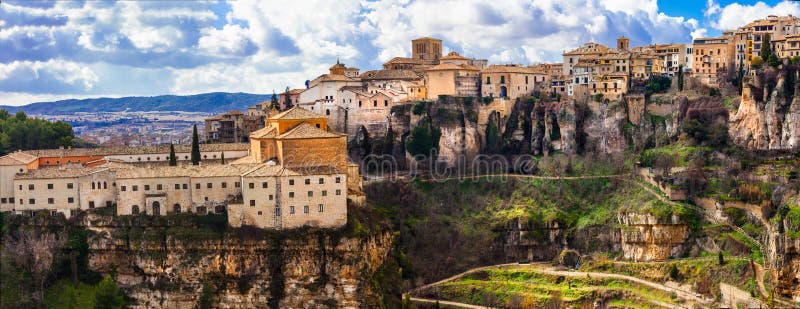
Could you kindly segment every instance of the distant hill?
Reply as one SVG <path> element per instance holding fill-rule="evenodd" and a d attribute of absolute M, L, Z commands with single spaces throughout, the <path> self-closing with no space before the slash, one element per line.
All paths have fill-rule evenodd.
<path fill-rule="evenodd" d="M 21 110 L 29 114 L 69 114 L 79 112 L 107 112 L 130 111 L 175 111 L 221 113 L 231 110 L 244 110 L 257 103 L 272 99 L 270 94 L 227 93 L 216 92 L 186 96 L 168 95 L 149 97 L 96 98 L 79 100 L 75 99 L 63 100 L 52 102 L 44 102 L 34 103 L 22 106 L 6 106 L 0 105 L 0 109 L 5 109 L 12 113 Z"/>

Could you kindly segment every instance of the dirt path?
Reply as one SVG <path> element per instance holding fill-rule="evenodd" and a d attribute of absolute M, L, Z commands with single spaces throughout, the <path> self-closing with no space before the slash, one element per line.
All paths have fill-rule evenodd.
<path fill-rule="evenodd" d="M 461 308 L 476 309 L 481 309 L 492 308 L 490 307 L 474 305 L 456 302 L 440 300 L 432 299 L 419 298 L 415 297 L 410 297 L 410 300 L 414 302 L 430 303 L 432 304 L 437 302 L 441 305 L 445 305 L 457 307 Z"/>
<path fill-rule="evenodd" d="M 597 278 L 616 279 L 629 281 L 655 289 L 671 293 L 682 299 L 705 306 L 709 306 L 713 304 L 695 293 L 671 287 L 658 283 L 630 276 L 617 274 L 593 272 L 571 271 L 564 271 L 555 269 L 547 263 L 533 263 L 529 265 L 522 265 L 513 263 L 505 264 L 475 268 L 448 278 L 413 289 L 407 293 L 412 295 L 422 290 L 460 278 L 472 273 L 488 269 L 510 268 L 529 269 L 542 274 L 569 277 L 584 277 L 588 276 Z M 465 304 L 455 303 L 454 306 L 461 306 L 467 308 L 486 308 L 478 306 Z M 653 303 L 657 305 L 672 308 L 678 306 L 673 304 L 667 304 L 654 301 Z M 428 299 L 416 298 L 421 301 L 428 302 L 435 302 L 437 299 Z M 439 300 L 440 304 L 444 304 L 443 300 Z"/>

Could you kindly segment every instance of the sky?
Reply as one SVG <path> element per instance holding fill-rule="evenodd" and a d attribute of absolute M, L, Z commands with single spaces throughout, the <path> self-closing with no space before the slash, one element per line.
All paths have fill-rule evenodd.
<path fill-rule="evenodd" d="M 22 105 L 27 103 L 72 98 L 143 96 L 170 94 L 184 95 L 219 91 L 269 94 L 303 86 L 305 81 L 325 73 L 336 60 L 363 71 L 381 68 L 382 63 L 396 56 L 410 56 L 410 39 L 432 35 L 443 40 L 444 52 L 456 51 L 465 56 L 486 59 L 493 63 L 530 64 L 561 61 L 561 54 L 591 40 L 612 46 L 618 36 L 626 35 L 634 46 L 655 43 L 690 43 L 693 37 L 717 36 L 723 31 L 771 14 L 800 16 L 800 3 L 787 1 L 658 0 L 454 0 L 450 1 L 374 0 L 216 1 L 66 1 L 0 0 L 0 105 Z"/>

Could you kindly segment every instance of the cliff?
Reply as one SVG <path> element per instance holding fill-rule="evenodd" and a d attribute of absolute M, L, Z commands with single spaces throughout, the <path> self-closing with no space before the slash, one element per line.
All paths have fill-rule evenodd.
<path fill-rule="evenodd" d="M 779 71 L 772 69 L 758 71 L 756 75 L 747 77 L 744 81 L 740 104 L 736 113 L 732 116 L 729 126 L 729 134 L 735 143 L 750 150 L 778 150 L 797 149 L 800 145 L 800 104 L 797 79 L 797 68 L 787 67 Z"/>
<path fill-rule="evenodd" d="M 393 241 L 391 231 L 381 231 L 357 237 L 345 231 L 306 229 L 276 232 L 248 228 L 229 230 L 191 224 L 183 220 L 153 220 L 149 218 L 115 218 L 90 215 L 83 221 L 92 234 L 88 239 L 90 251 L 89 268 L 100 273 L 116 272 L 118 281 L 134 301 L 134 308 L 183 308 L 196 306 L 204 294 L 219 308 L 308 308 L 315 307 L 370 308 L 378 306 L 384 302 L 382 287 L 374 285 L 374 277 L 390 257 Z"/>

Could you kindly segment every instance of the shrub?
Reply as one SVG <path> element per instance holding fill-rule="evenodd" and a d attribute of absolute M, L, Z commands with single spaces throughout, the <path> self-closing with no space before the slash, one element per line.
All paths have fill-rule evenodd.
<path fill-rule="evenodd" d="M 679 270 L 675 264 L 672 264 L 672 265 L 669 271 L 669 277 L 674 280 L 677 280 L 680 276 Z"/>
<path fill-rule="evenodd" d="M 415 103 L 412 109 L 412 113 L 415 115 L 421 115 L 425 110 L 427 104 L 428 103 L 424 101 L 420 101 L 416 103 Z"/>
<path fill-rule="evenodd" d="M 429 127 L 428 125 L 424 125 L 413 128 L 411 134 L 411 140 L 406 145 L 407 151 L 414 156 L 420 155 L 427 157 L 432 154 L 433 149 L 439 150 L 438 149 L 439 140 L 441 133 L 438 129 Z"/>
<path fill-rule="evenodd" d="M 595 94 L 594 97 L 594 101 L 597 102 L 601 102 L 603 98 L 603 94 Z"/>
<path fill-rule="evenodd" d="M 94 308 L 99 309 L 122 308 L 125 304 L 124 297 L 121 290 L 112 277 L 107 275 L 98 285 L 96 290 Z"/>

